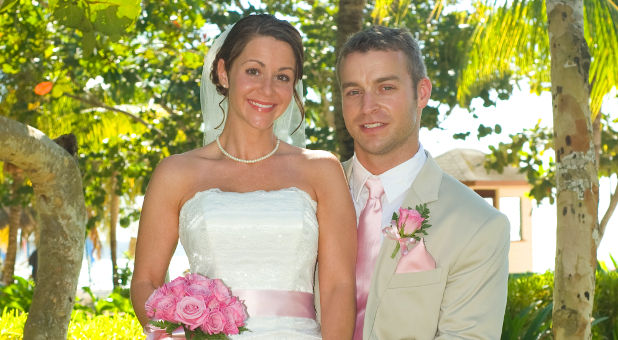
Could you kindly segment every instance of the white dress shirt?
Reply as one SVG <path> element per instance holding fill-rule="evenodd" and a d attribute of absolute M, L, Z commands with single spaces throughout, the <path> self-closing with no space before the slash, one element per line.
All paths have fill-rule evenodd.
<path fill-rule="evenodd" d="M 365 205 L 368 198 L 368 190 L 365 186 L 366 180 L 370 177 L 378 177 L 383 185 L 385 193 L 382 200 L 383 213 L 382 216 L 382 227 L 389 225 L 392 219 L 393 213 L 397 212 L 403 202 L 407 191 L 413 182 L 423 166 L 427 158 L 423 146 L 419 144 L 419 148 L 417 152 L 413 157 L 377 176 L 373 175 L 360 163 L 355 154 L 352 159 L 351 173 L 349 180 L 349 184 L 356 212 L 357 222 L 360 214 Z"/>

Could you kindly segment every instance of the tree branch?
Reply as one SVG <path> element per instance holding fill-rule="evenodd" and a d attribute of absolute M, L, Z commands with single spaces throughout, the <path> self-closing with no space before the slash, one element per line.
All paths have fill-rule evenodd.
<path fill-rule="evenodd" d="M 159 135 L 164 133 L 139 117 L 127 111 L 122 110 L 114 107 L 109 106 L 101 102 L 94 98 L 83 98 L 69 93 L 65 93 L 64 95 L 90 105 L 93 107 L 103 108 L 109 111 L 117 112 L 123 114 L 127 116 L 133 120 L 144 125 L 149 129 L 156 131 Z"/>
<path fill-rule="evenodd" d="M 170 107 L 166 104 L 161 96 L 156 96 L 155 98 L 155 102 L 169 114 L 172 115 L 177 115 L 177 113 Z"/>
<path fill-rule="evenodd" d="M 609 221 L 615 209 L 618 204 L 618 181 L 617 183 L 614 192 L 611 196 L 609 205 L 600 223 L 599 228 L 599 239 L 602 239 L 604 232 Z"/>

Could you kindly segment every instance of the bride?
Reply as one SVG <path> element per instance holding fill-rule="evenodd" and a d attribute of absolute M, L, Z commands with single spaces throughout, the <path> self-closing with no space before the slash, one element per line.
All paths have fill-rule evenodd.
<path fill-rule="evenodd" d="M 354 279 L 356 244 L 355 214 L 340 162 L 329 152 L 304 150 L 304 112 L 301 99 L 303 54 L 300 33 L 287 22 L 268 15 L 253 15 L 242 19 L 220 36 L 212 46 L 206 59 L 202 81 L 202 107 L 206 130 L 204 147 L 168 157 L 158 165 L 149 184 L 142 208 L 131 289 L 131 297 L 136 314 L 143 326 L 149 322 L 144 306 L 149 295 L 164 282 L 167 268 L 179 238 L 187 254 L 192 272 L 223 280 L 245 303 L 249 317 L 246 327 L 252 330 L 231 338 L 238 339 L 352 339 L 355 314 Z M 318 276 L 320 318 L 316 320 L 313 298 L 316 260 Z"/>

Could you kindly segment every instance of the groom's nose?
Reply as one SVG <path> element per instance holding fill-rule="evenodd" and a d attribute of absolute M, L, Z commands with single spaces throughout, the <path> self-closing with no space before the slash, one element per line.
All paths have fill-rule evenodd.
<path fill-rule="evenodd" d="M 361 111 L 364 113 L 371 113 L 377 109 L 377 99 L 375 94 L 368 91 L 367 91 L 363 93 L 361 101 Z"/>

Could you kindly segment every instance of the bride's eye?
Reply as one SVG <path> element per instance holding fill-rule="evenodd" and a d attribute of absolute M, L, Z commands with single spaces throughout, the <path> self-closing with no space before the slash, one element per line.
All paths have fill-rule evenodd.
<path fill-rule="evenodd" d="M 246 70 L 246 73 L 249 75 L 254 75 L 252 76 L 259 75 L 259 70 L 256 68 L 250 68 Z"/>
<path fill-rule="evenodd" d="M 284 82 L 289 82 L 291 78 L 287 75 L 285 74 L 281 74 L 277 76 L 277 80 Z"/>

